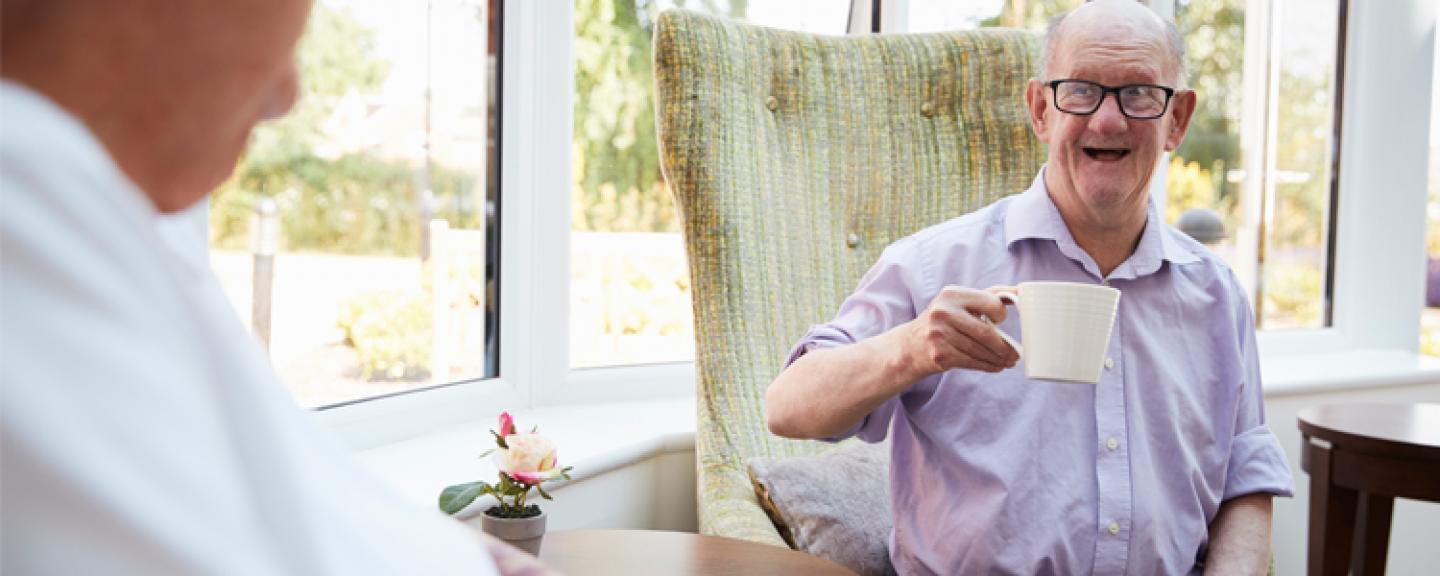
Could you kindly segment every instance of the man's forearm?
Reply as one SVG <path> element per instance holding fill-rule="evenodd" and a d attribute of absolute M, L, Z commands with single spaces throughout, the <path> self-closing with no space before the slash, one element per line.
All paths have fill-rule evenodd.
<path fill-rule="evenodd" d="M 842 347 L 813 350 L 788 367 L 769 387 L 766 397 L 767 424 L 772 433 L 790 438 L 822 438 L 841 434 L 889 399 L 910 386 L 919 377 L 910 375 L 899 353 L 900 343 L 892 341 L 899 337 L 893 330 L 869 339 Z"/>
<path fill-rule="evenodd" d="M 1272 494 L 1256 493 L 1237 497 L 1222 503 L 1215 519 L 1209 527 L 1209 549 L 1205 570 L 1208 574 L 1240 574 L 1261 575 L 1267 572 L 1270 556 L 1272 512 Z"/>

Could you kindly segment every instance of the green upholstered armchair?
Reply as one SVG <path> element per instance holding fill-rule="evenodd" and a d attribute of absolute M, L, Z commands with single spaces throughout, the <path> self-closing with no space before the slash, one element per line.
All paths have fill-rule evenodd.
<path fill-rule="evenodd" d="M 1024 113 L 1024 90 L 1039 49 L 1040 37 L 1024 31 L 992 30 L 928 34 L 837 37 L 774 30 L 680 10 L 659 14 L 654 41 L 657 111 L 663 171 L 681 212 L 694 290 L 699 415 L 696 441 L 700 532 L 785 545 L 758 502 L 745 468 L 748 458 L 797 456 L 825 450 L 823 443 L 786 440 L 769 434 L 764 419 L 763 393 L 780 370 L 791 348 L 811 324 L 827 321 L 888 244 L 928 226 L 966 213 L 1028 187 L 1044 157 Z"/>

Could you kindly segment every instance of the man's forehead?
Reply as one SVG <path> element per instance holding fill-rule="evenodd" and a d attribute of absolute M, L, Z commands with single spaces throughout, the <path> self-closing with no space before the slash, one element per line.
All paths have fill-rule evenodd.
<path fill-rule="evenodd" d="M 1069 77 L 1082 77 L 1089 75 L 1121 76 L 1139 80 L 1152 81 L 1158 79 L 1167 73 L 1167 49 L 1162 45 L 1150 45 L 1133 43 L 1123 44 L 1096 42 L 1077 42 L 1066 47 L 1055 62 L 1055 72 L 1065 74 Z"/>
<path fill-rule="evenodd" d="M 1156 77 L 1165 74 L 1170 61 L 1169 47 L 1163 39 L 1163 29 L 1158 33 L 1114 22 L 1094 27 L 1071 26 L 1060 39 L 1055 60 L 1051 63 L 1055 73 L 1094 70 L 1092 71 Z"/>

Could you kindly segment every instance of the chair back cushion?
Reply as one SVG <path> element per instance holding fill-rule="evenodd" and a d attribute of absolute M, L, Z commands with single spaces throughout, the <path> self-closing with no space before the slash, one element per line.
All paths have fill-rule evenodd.
<path fill-rule="evenodd" d="M 923 228 L 963 214 L 1026 188 L 1044 157 L 1028 125 L 1023 96 L 1040 43 L 1031 32 L 995 29 L 947 33 L 835 37 L 770 29 L 677 9 L 660 13 L 655 31 L 656 106 L 663 172 L 680 209 L 692 280 L 697 343 L 699 496 L 701 531 L 723 534 L 724 499 L 753 495 L 745 470 L 745 459 L 815 453 L 815 443 L 784 440 L 767 433 L 762 398 L 794 344 L 813 323 L 827 321 L 888 244 Z"/>

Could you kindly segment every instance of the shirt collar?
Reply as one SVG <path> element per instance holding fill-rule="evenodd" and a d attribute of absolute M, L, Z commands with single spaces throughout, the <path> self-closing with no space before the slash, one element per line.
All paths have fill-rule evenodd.
<path fill-rule="evenodd" d="M 1091 257 L 1078 246 L 1048 192 L 1044 178 L 1045 170 L 1043 166 L 1030 187 L 1011 201 L 1005 215 L 1004 230 L 1007 247 L 1026 239 L 1046 239 L 1054 241 L 1062 254 L 1076 261 L 1098 277 L 1099 273 Z M 1134 253 L 1110 274 L 1112 279 L 1135 278 L 1151 274 L 1159 270 L 1163 260 L 1176 264 L 1186 264 L 1198 261 L 1198 257 L 1180 244 L 1159 217 L 1155 202 L 1150 200 L 1147 209 L 1147 224 Z"/>

